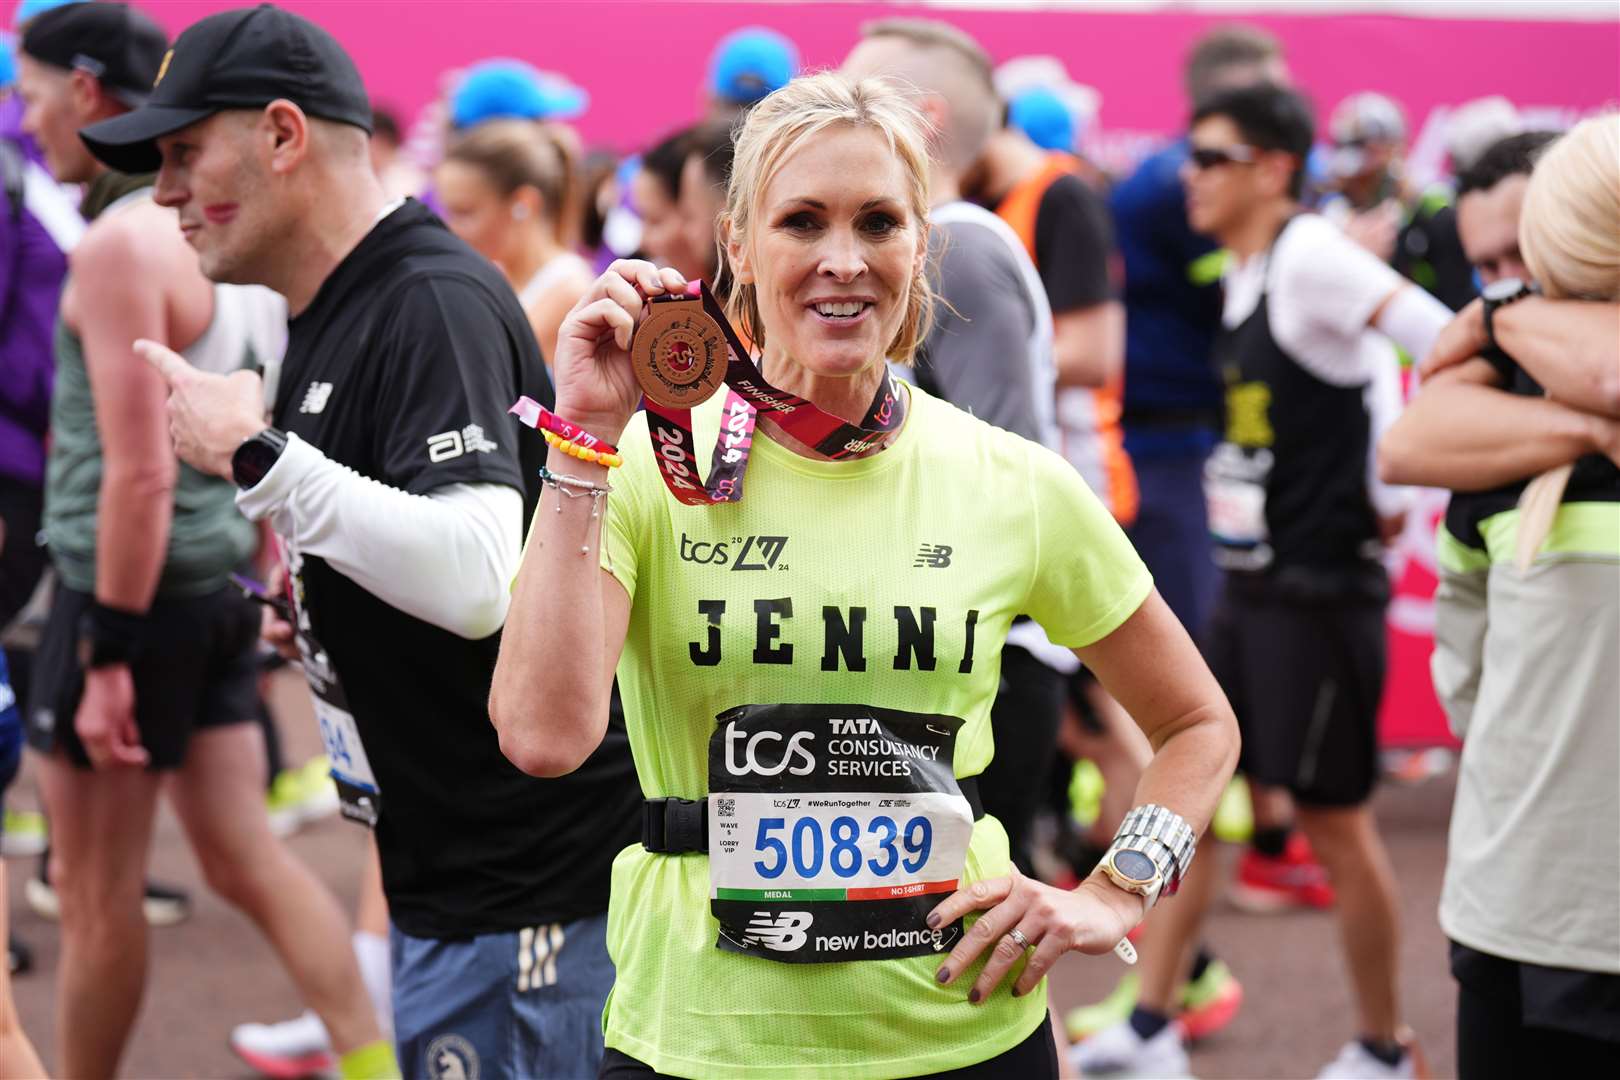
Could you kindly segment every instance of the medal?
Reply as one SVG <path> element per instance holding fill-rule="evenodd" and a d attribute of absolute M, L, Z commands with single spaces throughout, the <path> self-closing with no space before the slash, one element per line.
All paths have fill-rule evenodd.
<path fill-rule="evenodd" d="M 705 310 L 701 298 L 692 296 L 654 298 L 648 313 L 634 335 L 629 353 L 635 377 L 647 400 L 669 409 L 690 409 L 717 393 L 724 381 L 728 364 L 727 347 L 721 327 Z"/>

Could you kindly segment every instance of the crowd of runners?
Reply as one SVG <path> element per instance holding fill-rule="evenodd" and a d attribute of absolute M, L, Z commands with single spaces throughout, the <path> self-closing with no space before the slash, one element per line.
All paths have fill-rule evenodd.
<path fill-rule="evenodd" d="M 0 1076 L 116 1076 L 147 981 L 147 928 L 185 919 L 190 897 L 146 877 L 159 798 L 165 792 L 209 884 L 273 946 L 308 1011 L 227 1033 L 244 1063 L 269 1077 L 1012 1077 L 1189 1075 L 1188 1044 L 1226 1026 L 1256 987 L 1200 926 L 1217 894 L 1253 910 L 1333 909 L 1354 1009 L 1324 1078 L 1423 1076 L 1421 1042 L 1454 1039 L 1465 1078 L 1620 1067 L 1620 113 L 1540 132 L 1495 98 L 1453 114 L 1447 182 L 1415 191 L 1401 163 L 1409 134 L 1400 104 L 1369 89 L 1318 118 L 1274 36 L 1239 23 L 1210 29 L 1185 57 L 1186 130 L 1119 176 L 1077 154 L 1077 87 L 1052 63 L 993 59 L 949 21 L 903 17 L 867 23 L 836 69 L 803 72 L 791 40 L 749 27 L 715 44 L 704 115 L 629 157 L 586 146 L 572 126 L 588 99 L 568 77 L 500 57 L 468 67 L 413 129 L 374 105 L 345 47 L 312 21 L 267 4 L 210 14 L 173 38 L 137 6 L 23 0 L 0 62 L 0 791 L 28 754 L 44 814 L 7 813 L 6 851 L 38 854 L 26 900 L 61 924 L 54 1046 L 37 1056 L 0 976 Z M 1462 746 L 1440 911 L 1459 994 L 1455 1032 L 1409 1030 L 1398 994 L 1399 890 L 1369 802 L 1379 778 L 1389 543 L 1405 528 L 1413 484 L 1453 491 L 1441 529 L 1433 681 Z M 305 821 L 343 814 L 365 882 L 351 913 L 282 841 Z M 287 664 L 306 677 L 325 755 L 285 762 L 264 681 Z M 1078 962 L 1121 964 L 1116 991 L 1063 1017 L 1049 1013 L 1045 974 Z M 1232 882 L 1200 851 L 1217 836 L 1247 846 Z M 28 943 L 10 941 L 11 974 L 26 976 Z"/>

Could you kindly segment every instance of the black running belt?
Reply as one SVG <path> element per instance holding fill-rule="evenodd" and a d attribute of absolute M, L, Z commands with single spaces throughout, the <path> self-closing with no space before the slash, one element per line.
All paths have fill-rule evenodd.
<path fill-rule="evenodd" d="M 641 830 L 641 844 L 648 852 L 659 854 L 708 853 L 707 799 L 690 800 L 671 797 L 644 799 Z M 985 815 L 976 777 L 958 778 L 958 786 L 969 803 L 975 822 Z"/>

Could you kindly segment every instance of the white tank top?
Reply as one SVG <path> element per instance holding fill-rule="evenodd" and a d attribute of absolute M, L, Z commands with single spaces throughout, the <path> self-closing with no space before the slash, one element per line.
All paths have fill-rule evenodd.
<path fill-rule="evenodd" d="M 570 252 L 563 252 L 542 265 L 517 294 L 520 302 L 526 312 L 551 288 L 573 271 L 582 271 L 590 277 L 590 266 L 580 255 Z"/>

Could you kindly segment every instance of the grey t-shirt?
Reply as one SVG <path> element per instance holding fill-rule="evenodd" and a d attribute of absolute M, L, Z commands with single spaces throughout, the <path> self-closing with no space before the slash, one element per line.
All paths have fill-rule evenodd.
<path fill-rule="evenodd" d="M 919 353 L 915 377 L 921 386 L 989 423 L 1049 446 L 1055 442 L 1052 424 L 1054 382 L 1051 315 L 1037 274 L 1010 228 L 989 212 L 965 203 L 953 203 L 935 210 L 930 245 L 932 283 L 943 302 L 936 306 L 935 324 Z"/>

